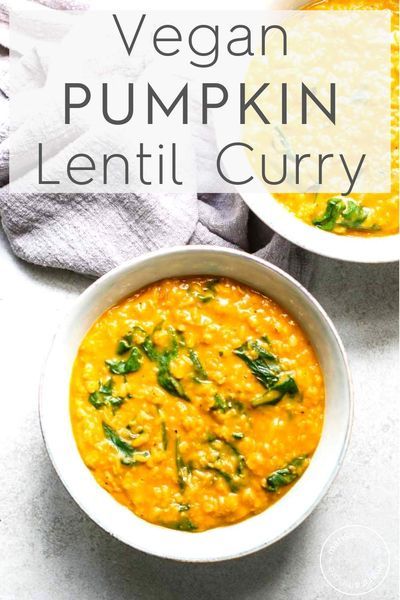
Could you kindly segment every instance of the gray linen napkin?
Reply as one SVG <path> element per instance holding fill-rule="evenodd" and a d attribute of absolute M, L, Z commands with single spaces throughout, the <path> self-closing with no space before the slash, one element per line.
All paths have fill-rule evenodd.
<path fill-rule="evenodd" d="M 72 195 L 31 193 L 23 194 L 11 194 L 8 189 L 8 60 L 4 47 L 7 43 L 7 37 L 1 34 L 0 41 L 3 45 L 0 55 L 0 186 L 0 213 L 3 227 L 14 253 L 26 261 L 40 265 L 62 268 L 98 277 L 125 260 L 150 251 L 175 245 L 202 244 L 243 249 L 277 265 L 307 285 L 312 274 L 312 259 L 310 254 L 291 244 L 270 230 L 253 215 L 238 194 L 175 195 L 171 194 L 76 194 Z M 28 70 L 42 68 L 38 55 L 26 55 L 23 49 L 13 48 L 20 53 L 26 76 L 31 77 Z M 42 0 L 42 10 L 64 9 L 69 5 L 78 6 L 77 0 Z M 7 24 L 7 1 L 0 1 L 0 23 Z M 37 81 L 46 81 L 46 69 L 43 65 L 42 77 L 34 76 Z M 32 3 L 28 0 L 18 0 L 22 6 Z M 27 133 L 26 150 L 28 154 L 29 138 Z"/>

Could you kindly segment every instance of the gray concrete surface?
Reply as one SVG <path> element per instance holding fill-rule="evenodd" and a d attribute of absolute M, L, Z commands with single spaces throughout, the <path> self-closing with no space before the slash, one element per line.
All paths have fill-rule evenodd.
<path fill-rule="evenodd" d="M 342 470 L 326 496 L 315 511 L 296 531 L 271 548 L 240 560 L 210 565 L 180 564 L 141 554 L 112 539 L 80 511 L 58 480 L 44 449 L 38 421 L 37 392 L 40 371 L 54 330 L 71 301 L 91 283 L 88 279 L 69 273 L 29 266 L 13 257 L 3 236 L 0 241 L 0 337 L 2 423 L 1 428 L 0 457 L 0 600 L 276 600 L 333 600 L 346 597 L 326 584 L 319 566 L 321 547 L 329 535 L 340 527 L 356 524 L 371 527 L 383 537 L 392 556 L 389 572 L 381 586 L 364 597 L 375 600 L 393 600 L 398 597 L 397 579 L 398 455 L 397 320 L 397 265 L 359 266 L 318 258 L 312 291 L 335 322 L 349 355 L 355 386 L 355 417 L 350 447 Z M 354 566 L 345 564 L 350 571 Z"/>

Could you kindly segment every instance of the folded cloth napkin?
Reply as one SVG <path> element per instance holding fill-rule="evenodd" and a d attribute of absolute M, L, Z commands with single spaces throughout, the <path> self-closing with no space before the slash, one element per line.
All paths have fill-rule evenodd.
<path fill-rule="evenodd" d="M 274 263 L 307 285 L 312 274 L 312 260 L 310 255 L 272 232 L 252 214 L 238 194 L 90 194 L 41 194 L 37 193 L 11 194 L 8 188 L 8 99 L 9 95 L 8 76 L 9 59 L 4 49 L 0 53 L 0 186 L 0 213 L 4 230 L 15 254 L 26 261 L 41 265 L 62 268 L 98 277 L 125 260 L 156 249 L 185 244 L 201 244 L 242 249 Z M 34 93 L 40 93 L 47 76 L 45 55 L 49 52 L 48 43 L 44 51 L 40 46 L 41 40 L 34 40 L 30 51 L 26 50 L 26 39 L 22 39 L 21 46 L 12 49 L 19 54 L 25 79 L 39 82 Z M 35 6 L 35 0 L 0 0 L 0 44 L 9 49 L 9 42 L 3 28 L 8 23 L 8 8 L 11 2 L 13 9 L 23 10 Z M 84 8 L 89 3 L 79 0 L 40 0 L 39 17 L 47 11 L 62 15 L 62 10 Z M 21 157 L 31 154 L 30 130 L 35 124 L 33 119 L 26 119 L 11 135 L 17 136 Z M 46 125 L 51 121 L 51 114 L 47 114 Z"/>

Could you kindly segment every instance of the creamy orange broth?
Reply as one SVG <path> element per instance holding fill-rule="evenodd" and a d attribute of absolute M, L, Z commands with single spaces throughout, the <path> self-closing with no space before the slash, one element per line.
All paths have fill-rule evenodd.
<path fill-rule="evenodd" d="M 396 0 L 327 0 L 323 0 L 305 5 L 305 10 L 343 10 L 347 9 L 356 10 L 381 10 L 388 9 L 392 11 L 392 29 L 393 33 L 392 56 L 392 100 L 391 109 L 392 113 L 391 140 L 392 156 L 391 160 L 392 188 L 390 193 L 380 194 L 369 194 L 365 193 L 351 194 L 352 198 L 368 211 L 368 215 L 358 228 L 350 228 L 337 225 L 332 229 L 333 233 L 344 235 L 363 236 L 380 236 L 398 233 L 399 227 L 399 36 L 399 8 Z M 321 219 L 324 214 L 328 200 L 332 198 L 332 194 L 274 194 L 274 196 L 299 218 L 310 224 Z"/>
<path fill-rule="evenodd" d="M 284 495 L 307 467 L 320 438 L 324 412 L 324 385 L 320 367 L 311 345 L 297 323 L 272 300 L 232 280 L 204 278 L 163 280 L 143 289 L 105 312 L 90 329 L 80 346 L 72 373 L 70 403 L 73 431 L 82 458 L 100 485 L 137 515 L 153 523 L 188 531 L 199 531 L 236 522 L 264 510 Z M 255 358 L 279 379 L 272 388 L 262 384 L 243 357 L 243 351 L 253 366 Z M 110 372 L 126 368 L 127 360 L 138 370 L 124 375 Z"/>

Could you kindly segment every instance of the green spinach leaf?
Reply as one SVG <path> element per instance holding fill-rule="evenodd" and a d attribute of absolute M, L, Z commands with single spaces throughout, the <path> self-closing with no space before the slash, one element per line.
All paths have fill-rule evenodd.
<path fill-rule="evenodd" d="M 172 327 L 169 328 L 170 338 L 170 344 L 167 349 L 161 350 L 157 348 L 151 336 L 147 336 L 141 346 L 148 359 L 157 364 L 157 378 L 158 384 L 170 394 L 188 401 L 189 400 L 180 381 L 172 375 L 170 368 L 170 364 L 173 359 L 177 357 L 180 347 L 183 343 L 178 334 Z"/>
<path fill-rule="evenodd" d="M 163 448 L 165 451 L 168 447 L 168 435 L 166 423 L 163 419 L 161 422 L 161 426 L 162 440 Z"/>
<path fill-rule="evenodd" d="M 202 289 L 202 293 L 198 293 L 197 296 L 200 301 L 204 303 L 207 303 L 213 300 L 216 296 L 216 286 L 219 282 L 219 278 L 214 278 L 205 282 Z"/>
<path fill-rule="evenodd" d="M 225 471 L 217 467 L 216 467 L 209 465 L 205 467 L 205 469 L 206 470 L 213 472 L 218 476 L 224 479 L 228 485 L 231 491 L 235 493 L 239 490 L 240 486 L 237 481 L 235 481 L 234 477 Z"/>
<path fill-rule="evenodd" d="M 182 517 L 182 518 L 175 522 L 167 522 L 161 523 L 165 526 L 171 529 L 173 529 L 181 531 L 188 531 L 188 532 L 197 530 L 198 528 L 190 519 L 186 517 Z"/>
<path fill-rule="evenodd" d="M 229 452 L 233 454 L 236 459 L 237 464 L 236 469 L 236 474 L 243 475 L 246 466 L 246 462 L 245 458 L 234 444 L 224 439 L 213 434 L 209 435 L 207 440 L 210 445 L 217 441 L 224 446 Z M 217 466 L 213 464 L 212 467 Z"/>
<path fill-rule="evenodd" d="M 326 208 L 324 213 L 321 218 L 313 220 L 313 224 L 319 228 L 326 231 L 332 231 L 336 225 L 342 211 L 346 207 L 342 199 L 337 197 L 335 197 L 328 200 Z"/>
<path fill-rule="evenodd" d="M 89 401 L 97 410 L 104 406 L 108 406 L 112 408 L 114 412 L 118 408 L 124 403 L 126 398 L 114 395 L 112 391 L 113 387 L 113 381 L 111 377 L 105 383 L 99 382 L 99 389 L 89 395 Z"/>
<path fill-rule="evenodd" d="M 134 451 L 133 447 L 122 439 L 116 432 L 113 428 L 103 421 L 102 425 L 105 436 L 120 452 L 128 456 L 132 455 Z"/>
<path fill-rule="evenodd" d="M 293 377 L 282 371 L 278 358 L 268 349 L 269 343 L 268 338 L 264 337 L 259 340 L 253 340 L 245 342 L 242 346 L 233 351 L 235 354 L 244 361 L 258 381 L 266 388 L 267 392 L 261 394 L 252 400 L 251 405 L 255 407 L 266 405 L 274 405 L 281 401 L 285 395 L 295 396 L 299 393 L 298 387 Z"/>
<path fill-rule="evenodd" d="M 304 472 L 305 463 L 308 459 L 307 455 L 302 455 L 295 458 L 284 467 L 273 472 L 264 480 L 262 484 L 265 489 L 270 492 L 277 492 L 280 488 L 290 484 L 298 478 Z"/>
<path fill-rule="evenodd" d="M 128 352 L 132 347 L 133 343 L 132 336 L 131 334 L 127 334 L 119 341 L 117 347 L 116 352 L 118 355 L 122 355 Z"/>
<path fill-rule="evenodd" d="M 369 227 L 362 226 L 364 222 L 370 214 L 370 210 L 364 207 L 358 202 L 351 198 L 346 199 L 339 197 L 333 197 L 328 200 L 324 213 L 321 217 L 314 220 L 313 224 L 319 228 L 326 231 L 333 231 L 336 226 L 341 226 L 349 229 L 365 231 L 376 231 L 380 229 L 376 224 Z"/>
<path fill-rule="evenodd" d="M 274 384 L 278 383 L 279 379 L 280 368 L 278 364 L 277 357 L 268 350 L 262 346 L 258 340 L 253 341 L 248 341 L 238 348 L 233 351 L 235 355 L 242 359 L 256 378 L 264 387 L 268 389 L 272 388 Z"/>
<path fill-rule="evenodd" d="M 359 203 L 350 198 L 346 201 L 345 206 L 341 213 L 342 218 L 340 224 L 349 228 L 357 229 L 361 224 L 365 221 L 369 214 L 369 210 L 364 207 Z"/>
<path fill-rule="evenodd" d="M 209 381 L 207 373 L 204 368 L 200 360 L 197 352 L 193 348 L 188 350 L 189 357 L 193 365 L 194 369 L 194 375 L 193 380 L 198 383 L 204 383 Z"/>
<path fill-rule="evenodd" d="M 185 462 L 180 452 L 180 443 L 179 438 L 176 438 L 175 445 L 175 459 L 177 471 L 178 483 L 180 490 L 183 492 L 189 482 L 191 473 L 191 466 Z"/>
<path fill-rule="evenodd" d="M 298 387 L 293 377 L 289 375 L 284 375 L 282 379 L 277 383 L 268 391 L 258 396 L 251 401 L 252 406 L 255 407 L 266 405 L 275 405 L 287 394 L 292 396 L 298 395 L 299 391 Z"/>
<path fill-rule="evenodd" d="M 184 390 L 182 383 L 170 373 L 170 359 L 164 355 L 158 362 L 158 369 L 157 380 L 160 386 L 172 395 L 180 398 L 185 400 L 189 400 Z"/>
<path fill-rule="evenodd" d="M 102 425 L 105 436 L 119 452 L 123 455 L 121 459 L 121 463 L 127 466 L 130 466 L 135 464 L 144 462 L 150 457 L 150 453 L 148 450 L 140 451 L 137 450 L 119 436 L 113 428 L 103 421 Z"/>
<path fill-rule="evenodd" d="M 116 352 L 118 355 L 122 355 L 126 353 L 133 348 L 134 345 L 139 343 L 147 335 L 144 329 L 139 326 L 135 326 L 130 329 L 129 333 L 122 337 L 117 346 Z M 140 340 L 137 338 L 143 338 Z"/>
<path fill-rule="evenodd" d="M 142 362 L 142 354 L 137 346 L 133 346 L 130 351 L 129 357 L 125 360 L 111 359 L 105 361 L 110 370 L 113 374 L 122 375 L 126 375 L 137 371 L 140 369 Z"/>
<path fill-rule="evenodd" d="M 162 445 L 164 450 L 167 450 L 169 442 L 167 426 L 165 420 L 164 415 L 162 411 L 158 405 L 157 408 L 160 419 L 161 433 Z"/>
<path fill-rule="evenodd" d="M 211 408 L 212 411 L 220 411 L 224 413 L 231 409 L 239 411 L 243 411 L 244 407 L 243 403 L 239 401 L 231 400 L 232 399 L 227 399 L 217 392 L 214 397 L 214 404 Z"/>

